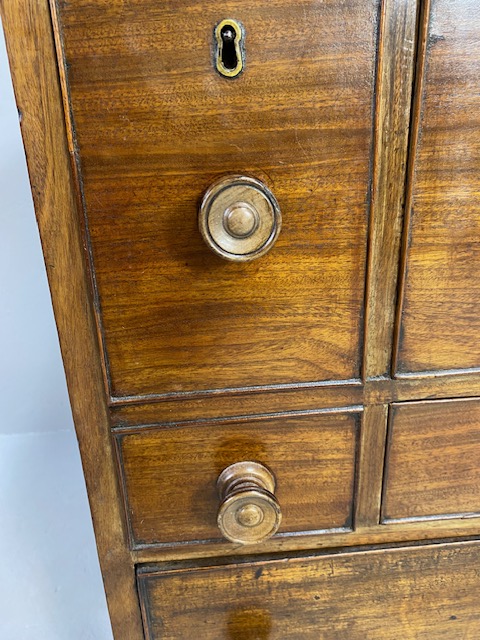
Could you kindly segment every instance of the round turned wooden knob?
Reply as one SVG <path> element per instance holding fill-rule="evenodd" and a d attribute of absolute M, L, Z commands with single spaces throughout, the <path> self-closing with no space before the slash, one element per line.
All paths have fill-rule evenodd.
<path fill-rule="evenodd" d="M 278 236 L 281 226 L 281 214 L 277 201 L 267 186 L 255 178 L 244 176 L 228 176 L 214 183 L 207 191 L 202 201 L 199 212 L 199 228 L 208 247 L 218 255 L 228 260 L 242 262 L 252 260 L 263 255 L 272 247 Z"/>
<path fill-rule="evenodd" d="M 232 542 L 245 545 L 259 543 L 271 537 L 279 528 L 281 521 L 281 512 L 279 504 L 274 494 L 276 484 L 274 475 L 268 468 L 258 462 L 246 461 L 233 464 L 226 468 L 220 475 L 217 481 L 217 488 L 221 502 L 217 518 L 218 525 L 223 536 Z"/>
<path fill-rule="evenodd" d="M 224 211 L 223 221 L 226 231 L 232 236 L 238 238 L 247 238 L 253 234 L 258 227 L 259 221 L 259 215 L 256 209 L 247 203 L 241 202 L 237 202 Z"/>

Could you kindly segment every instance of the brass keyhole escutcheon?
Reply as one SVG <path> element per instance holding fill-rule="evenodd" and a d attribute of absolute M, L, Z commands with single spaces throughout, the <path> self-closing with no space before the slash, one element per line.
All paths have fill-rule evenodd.
<path fill-rule="evenodd" d="M 233 78 L 237 76 L 242 72 L 244 65 L 244 32 L 240 23 L 232 19 L 227 19 L 220 22 L 215 28 L 215 45 L 216 49 L 215 62 L 217 71 L 222 75 L 229 78 Z"/>
<path fill-rule="evenodd" d="M 200 206 L 198 221 L 200 231 L 206 244 L 214 253 L 230 261 L 245 262 L 258 258 L 270 250 L 277 238 L 281 227 L 281 213 L 274 195 L 264 183 L 252 177 L 236 175 L 223 177 L 212 185 L 205 194 Z"/>

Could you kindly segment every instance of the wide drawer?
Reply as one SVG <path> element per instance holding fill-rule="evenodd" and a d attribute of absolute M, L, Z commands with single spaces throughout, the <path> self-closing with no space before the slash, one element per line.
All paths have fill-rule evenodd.
<path fill-rule="evenodd" d="M 282 513 L 282 522 L 277 536 L 297 535 L 302 532 L 317 532 L 337 530 L 350 530 L 353 526 L 353 509 L 359 422 L 359 414 L 351 412 L 326 412 L 270 418 L 252 418 L 248 420 L 153 428 L 117 435 L 117 442 L 133 545 L 155 545 L 223 540 L 217 525 L 217 511 L 220 504 L 215 483 L 223 469 L 236 462 L 252 460 L 266 465 L 273 471 L 277 482 L 276 493 Z"/>
<path fill-rule="evenodd" d="M 274 560 L 229 561 L 223 565 L 210 566 L 198 561 L 194 566 L 179 565 L 144 567 L 138 571 L 138 582 L 148 640 L 186 640 L 194 634 L 203 640 L 235 639 L 240 640 L 406 640 L 476 640 L 480 635 L 480 611 L 478 606 L 480 542 L 473 542 L 348 553 L 302 558 L 285 558 Z"/>
<path fill-rule="evenodd" d="M 480 399 L 468 399 L 394 404 L 391 409 L 385 473 L 382 514 L 383 522 L 396 521 L 480 516 Z"/>
<path fill-rule="evenodd" d="M 62 41 L 69 100 L 96 287 L 98 312 L 111 395 L 121 397 L 358 378 L 360 374 L 369 198 L 379 0 L 339 2 L 276 0 L 275 5 L 262 1 L 212 3 L 195 0 L 168 2 L 145 0 L 137 8 L 127 2 L 58 2 L 56 26 Z M 282 213 L 283 225 L 277 242 L 269 254 L 248 263 L 230 263 L 213 254 L 203 241 L 197 225 L 198 206 L 204 192 L 221 176 L 236 174 L 258 178 L 273 191 Z M 216 25 L 228 18 L 244 29 L 245 67 L 239 77 L 227 78 L 218 74 L 213 57 Z"/>

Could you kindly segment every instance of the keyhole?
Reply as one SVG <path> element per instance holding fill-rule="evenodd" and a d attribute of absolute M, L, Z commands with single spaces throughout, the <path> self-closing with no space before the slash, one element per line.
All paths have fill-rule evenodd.
<path fill-rule="evenodd" d="M 223 66 L 228 70 L 232 71 L 236 69 L 238 62 L 235 44 L 236 34 L 232 26 L 226 24 L 221 31 L 221 36 L 223 43 L 221 57 Z"/>
<path fill-rule="evenodd" d="M 215 62 L 217 71 L 222 75 L 229 78 L 233 78 L 239 75 L 243 69 L 244 65 L 244 31 L 241 25 L 236 20 L 228 19 L 220 22 L 215 28 Z"/>

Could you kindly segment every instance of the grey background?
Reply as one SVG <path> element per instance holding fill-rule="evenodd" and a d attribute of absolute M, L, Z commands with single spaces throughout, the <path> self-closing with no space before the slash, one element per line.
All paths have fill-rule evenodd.
<path fill-rule="evenodd" d="M 74 432 L 38 232 L 35 220 L 24 154 L 3 36 L 0 30 L 0 401 L 0 640 L 112 640 L 77 443 Z"/>

